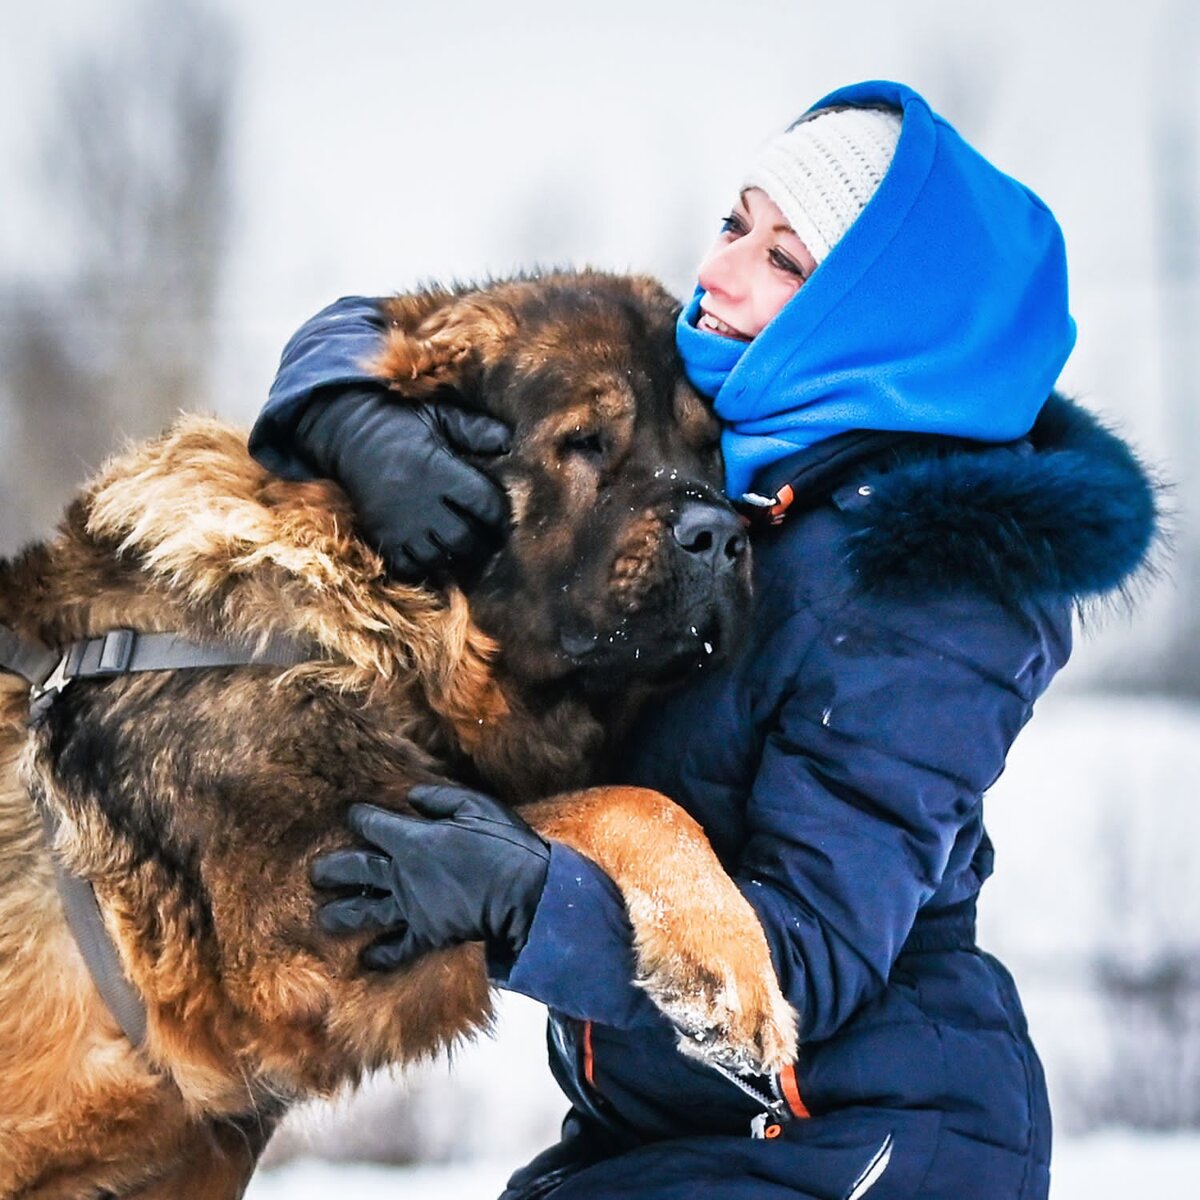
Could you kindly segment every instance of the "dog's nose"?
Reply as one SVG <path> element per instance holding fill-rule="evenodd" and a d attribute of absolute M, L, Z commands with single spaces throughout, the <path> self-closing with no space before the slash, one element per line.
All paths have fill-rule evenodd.
<path fill-rule="evenodd" d="M 735 513 L 712 504 L 694 501 L 684 505 L 673 520 L 672 531 L 677 542 L 686 553 L 693 555 L 717 571 L 730 570 L 744 555 L 748 544 L 742 523 Z"/>

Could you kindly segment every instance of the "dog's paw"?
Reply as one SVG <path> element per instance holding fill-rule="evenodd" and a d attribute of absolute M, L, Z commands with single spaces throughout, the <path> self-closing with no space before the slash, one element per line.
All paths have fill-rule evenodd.
<path fill-rule="evenodd" d="M 797 1048 L 797 1015 L 781 991 L 764 934 L 748 905 L 727 906 L 710 921 L 675 923 L 658 907 L 635 902 L 629 906 L 636 935 L 639 985 L 678 1030 L 680 1052 L 700 1061 L 717 1064 L 740 1073 L 773 1073 L 795 1060 Z"/>
<path fill-rule="evenodd" d="M 639 984 L 677 1029 L 679 1052 L 707 1064 L 715 1063 L 740 1074 L 771 1074 L 795 1060 L 797 1047 L 797 1015 L 782 994 L 772 971 L 764 978 L 738 980 L 732 969 L 718 976 L 706 969 L 658 971 L 639 980 Z"/>

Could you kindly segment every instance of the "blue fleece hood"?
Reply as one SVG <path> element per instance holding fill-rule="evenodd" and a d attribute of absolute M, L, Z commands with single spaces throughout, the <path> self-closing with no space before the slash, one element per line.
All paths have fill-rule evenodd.
<path fill-rule="evenodd" d="M 845 87 L 821 99 L 809 111 L 837 105 L 888 105 L 902 110 L 903 122 L 893 161 L 873 198 L 807 282 L 751 343 L 741 343 L 695 328 L 702 291 L 698 288 L 680 316 L 676 339 L 689 379 L 709 397 L 724 425 L 727 494 L 737 497 L 751 488 L 757 472 L 796 451 L 848 430 L 913 431 L 1004 443 L 1028 433 L 1073 347 L 1076 329 L 1068 311 L 1065 249 L 1059 225 L 1039 198 L 974 151 L 917 93 L 900 84 L 876 81 Z"/>

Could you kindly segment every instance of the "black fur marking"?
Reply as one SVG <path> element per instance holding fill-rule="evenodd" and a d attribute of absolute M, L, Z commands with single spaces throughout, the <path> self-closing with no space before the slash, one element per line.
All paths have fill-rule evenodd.
<path fill-rule="evenodd" d="M 184 899 L 193 934 L 203 946 L 214 934 L 211 900 L 200 873 L 200 846 L 181 841 L 146 788 L 149 783 L 143 769 L 151 754 L 145 739 L 136 732 L 150 730 L 159 706 L 148 702 L 141 713 L 125 711 L 119 719 L 106 709 L 104 693 L 121 685 L 113 682 L 73 684 L 56 700 L 43 725 L 47 761 L 54 764 L 53 775 L 57 792 L 68 806 L 101 811 L 115 834 L 125 843 L 135 864 L 154 863 Z M 152 921 L 147 931 L 152 940 L 162 938 L 157 921 Z"/>

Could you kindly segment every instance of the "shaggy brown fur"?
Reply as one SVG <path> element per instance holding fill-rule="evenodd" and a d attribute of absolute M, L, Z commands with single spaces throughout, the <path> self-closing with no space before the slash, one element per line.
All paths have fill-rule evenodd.
<path fill-rule="evenodd" d="M 0 566 L 0 621 L 54 646 L 120 626 L 216 639 L 286 633 L 312 642 L 315 661 L 290 669 L 251 667 L 162 672 L 71 684 L 36 726 L 27 726 L 28 689 L 12 675 L 0 677 L 0 1197 L 55 1200 L 100 1196 L 221 1200 L 239 1196 L 277 1116 L 296 1098 L 330 1093 L 374 1068 L 431 1054 L 488 1024 L 489 994 L 478 946 L 451 948 L 386 976 L 359 968 L 362 939 L 331 939 L 317 932 L 307 870 L 314 855 L 347 842 L 343 811 L 356 798 L 401 808 L 413 782 L 465 778 L 522 805 L 588 781 L 609 730 L 628 717 L 633 678 L 673 679 L 697 660 L 700 635 L 727 642 L 747 597 L 745 563 L 725 587 L 702 590 L 669 535 L 669 516 L 691 497 L 715 504 L 714 423 L 673 366 L 671 302 L 653 283 L 584 274 L 400 298 L 380 368 L 405 398 L 429 395 L 487 408 L 515 426 L 514 450 L 497 469 L 513 501 L 514 535 L 466 596 L 455 588 L 439 593 L 389 582 L 333 484 L 280 482 L 248 458 L 243 433 L 197 418 L 114 459 L 68 513 L 57 537 Z M 763 931 L 691 820 L 662 796 L 636 789 L 588 789 L 525 808 L 536 827 L 592 856 L 622 888 L 635 929 L 640 981 L 698 1053 L 745 1066 L 775 1069 L 794 1054 L 794 1017 L 777 988 Z M 140 1054 L 124 1039 L 97 993 L 65 924 L 35 801 L 60 820 L 55 854 L 93 884 L 125 969 L 148 1005 L 149 1041 Z M 575 654 L 563 648 L 565 628 L 591 642 Z"/>

